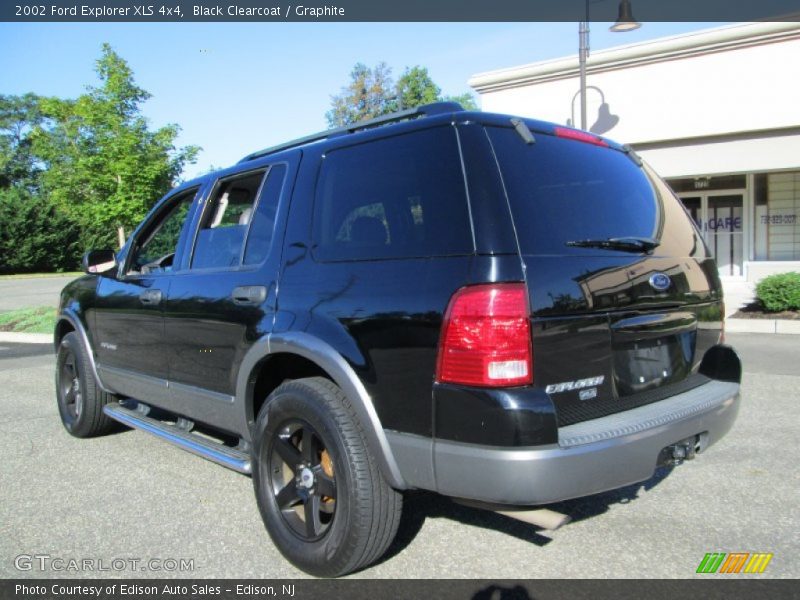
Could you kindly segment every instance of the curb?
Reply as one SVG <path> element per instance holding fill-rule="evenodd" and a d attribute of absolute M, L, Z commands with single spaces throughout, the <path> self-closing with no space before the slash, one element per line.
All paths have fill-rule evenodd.
<path fill-rule="evenodd" d="M 725 333 L 756 333 L 779 334 L 791 334 L 800 335 L 800 320 L 772 319 L 735 319 L 729 318 L 725 320 Z"/>
<path fill-rule="evenodd" d="M 0 342 L 15 343 L 40 344 L 53 344 L 53 335 L 45 333 L 30 333 L 8 332 L 0 332 Z"/>

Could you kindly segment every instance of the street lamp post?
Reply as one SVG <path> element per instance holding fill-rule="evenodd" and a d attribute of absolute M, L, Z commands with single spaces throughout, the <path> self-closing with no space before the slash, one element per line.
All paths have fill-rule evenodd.
<path fill-rule="evenodd" d="M 585 0 L 585 20 L 579 22 L 579 61 L 580 83 L 580 129 L 587 130 L 587 103 L 586 66 L 589 53 L 589 24 L 590 20 L 589 11 L 590 0 Z M 630 0 L 621 0 L 619 6 L 618 19 L 609 29 L 613 32 L 631 31 L 640 27 L 641 23 L 637 22 L 633 17 Z"/>
<path fill-rule="evenodd" d="M 586 119 L 587 107 L 586 65 L 589 52 L 589 0 L 585 1 L 585 20 L 579 23 L 579 59 L 580 81 L 580 128 L 585 131 L 587 127 Z"/>

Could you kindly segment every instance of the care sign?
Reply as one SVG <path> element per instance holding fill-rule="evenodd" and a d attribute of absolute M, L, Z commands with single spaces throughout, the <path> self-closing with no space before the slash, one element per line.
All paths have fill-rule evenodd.
<path fill-rule="evenodd" d="M 727 231 L 730 232 L 735 232 L 742 231 L 742 216 L 736 216 L 734 217 L 722 217 L 709 219 L 708 224 L 708 229 L 719 232 Z"/>
<path fill-rule="evenodd" d="M 730 232 L 728 233 L 741 232 L 743 229 L 743 221 L 741 216 L 729 216 L 725 217 L 710 218 L 708 221 L 698 220 L 698 225 L 702 231 L 709 231 L 717 233 Z"/>

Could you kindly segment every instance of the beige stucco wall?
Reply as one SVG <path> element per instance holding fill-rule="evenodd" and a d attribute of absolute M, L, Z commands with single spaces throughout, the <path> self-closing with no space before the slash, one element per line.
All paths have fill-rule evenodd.
<path fill-rule="evenodd" d="M 661 143 L 658 148 L 643 148 L 643 156 L 665 176 L 670 176 L 792 168 L 800 167 L 800 79 L 796 73 L 800 58 L 800 23 L 764 24 L 744 24 L 597 52 L 590 56 L 587 85 L 598 87 L 619 123 L 603 135 L 624 143 L 639 144 Z M 572 116 L 572 101 L 579 88 L 576 56 L 476 75 L 469 82 L 479 93 L 483 110 L 538 118 L 563 124 Z M 596 90 L 588 89 L 588 127 L 596 121 L 602 97 Z M 748 134 L 745 139 L 729 138 L 732 132 L 765 132 L 766 136 Z M 575 100 L 575 121 L 579 123 L 579 101 Z M 686 146 L 696 149 L 688 156 Z"/>

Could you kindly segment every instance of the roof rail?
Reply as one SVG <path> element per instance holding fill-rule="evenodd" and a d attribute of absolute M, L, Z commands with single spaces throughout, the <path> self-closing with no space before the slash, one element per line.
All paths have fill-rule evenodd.
<path fill-rule="evenodd" d="M 437 102 L 385 115 L 371 119 L 309 135 L 252 153 L 241 159 L 239 163 L 245 162 L 284 150 L 308 144 L 313 142 L 356 132 L 390 123 L 422 116 L 429 116 L 464 111 L 463 107 L 458 102 Z"/>

